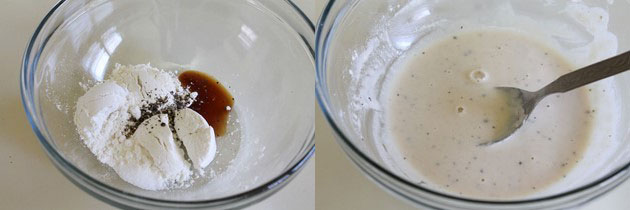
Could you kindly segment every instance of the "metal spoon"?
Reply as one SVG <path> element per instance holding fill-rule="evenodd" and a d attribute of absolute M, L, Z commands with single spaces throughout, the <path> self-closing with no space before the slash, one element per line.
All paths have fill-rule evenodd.
<path fill-rule="evenodd" d="M 479 144 L 479 146 L 487 146 L 501 141 L 513 134 L 517 129 L 521 127 L 523 123 L 528 117 L 538 103 L 540 101 L 547 96 L 556 93 L 563 93 L 605 78 L 612 76 L 630 69 L 630 51 L 618 55 L 563 75 L 538 91 L 532 92 L 512 87 L 496 87 L 496 89 L 506 93 L 509 97 L 513 97 L 515 106 L 516 116 L 511 119 L 510 126 L 503 131 L 499 137 L 491 141 Z"/>

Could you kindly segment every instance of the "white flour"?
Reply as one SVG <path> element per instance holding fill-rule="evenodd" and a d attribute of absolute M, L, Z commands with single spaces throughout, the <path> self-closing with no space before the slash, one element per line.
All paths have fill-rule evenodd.
<path fill-rule="evenodd" d="M 123 180 L 141 188 L 149 190 L 159 190 L 190 186 L 194 172 L 190 168 L 195 168 L 199 174 L 203 175 L 202 169 L 211 163 L 216 153 L 216 144 L 213 130 L 201 116 L 187 107 L 192 103 L 196 95 L 182 88 L 175 75 L 144 64 L 132 66 L 124 66 L 117 64 L 109 79 L 91 88 L 78 100 L 74 120 L 82 140 L 99 161 L 113 168 Z"/>

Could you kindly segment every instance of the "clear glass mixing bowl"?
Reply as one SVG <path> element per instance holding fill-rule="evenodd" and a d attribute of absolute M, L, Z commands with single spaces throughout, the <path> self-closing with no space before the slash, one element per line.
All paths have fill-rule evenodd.
<path fill-rule="evenodd" d="M 390 159 L 387 141 L 380 138 L 384 126 L 374 119 L 382 112 L 382 105 L 372 100 L 380 96 L 385 77 L 397 60 L 405 55 L 415 44 L 427 38 L 449 34 L 450 29 L 491 27 L 506 28 L 516 28 L 545 36 L 557 43 L 562 51 L 581 53 L 580 49 L 609 32 L 616 36 L 616 40 L 606 37 L 609 42 L 599 43 L 609 51 L 622 52 L 630 50 L 630 28 L 626 27 L 630 16 L 630 1 L 562 1 L 546 0 L 534 1 L 500 0 L 468 1 L 412 0 L 331 0 L 324 10 L 316 31 L 316 90 L 318 99 L 326 118 L 337 135 L 338 142 L 353 162 L 369 177 L 389 192 L 418 205 L 441 209 L 560 209 L 574 207 L 587 202 L 614 188 L 630 176 L 630 131 L 629 127 L 630 113 L 626 104 L 630 103 L 630 74 L 623 74 L 608 80 L 614 100 L 610 102 L 612 107 L 619 107 L 619 111 L 613 114 L 610 119 L 618 123 L 613 132 L 614 142 L 603 139 L 592 139 L 589 148 L 593 150 L 584 155 L 582 166 L 572 169 L 579 176 L 549 189 L 539 195 L 525 198 L 499 200 L 464 197 L 432 188 L 412 180 Z M 568 59 L 579 65 L 586 65 L 602 58 L 583 58 L 569 53 Z"/>
<path fill-rule="evenodd" d="M 314 26 L 291 1 L 261 0 L 200 0 L 182 1 L 160 0 L 62 0 L 54 6 L 34 32 L 25 52 L 21 75 L 21 93 L 28 119 L 45 150 L 59 170 L 75 184 L 93 196 L 118 207 L 150 209 L 161 208 L 216 208 L 223 209 L 243 207 L 262 200 L 285 186 L 299 171 L 314 152 Z M 150 63 L 154 66 L 173 71 L 188 69 L 202 71 L 214 76 L 229 89 L 236 99 L 228 129 L 228 135 L 217 138 L 218 155 L 209 167 L 208 176 L 199 179 L 189 188 L 164 191 L 145 191 L 122 181 L 112 169 L 98 162 L 80 140 L 73 122 L 74 108 L 77 98 L 86 92 L 85 88 L 105 79 L 116 63 L 125 64 Z"/>

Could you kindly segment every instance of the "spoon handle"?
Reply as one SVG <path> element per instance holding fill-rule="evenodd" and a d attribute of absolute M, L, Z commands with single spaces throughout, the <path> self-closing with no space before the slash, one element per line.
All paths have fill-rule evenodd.
<path fill-rule="evenodd" d="M 562 76 L 539 91 L 544 93 L 544 95 L 569 91 L 588 84 L 614 75 L 626 71 L 630 69 L 630 51 L 618 55 L 571 72 Z"/>

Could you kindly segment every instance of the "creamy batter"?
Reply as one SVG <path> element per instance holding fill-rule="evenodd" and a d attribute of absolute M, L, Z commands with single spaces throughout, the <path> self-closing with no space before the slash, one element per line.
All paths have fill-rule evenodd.
<path fill-rule="evenodd" d="M 508 86 L 534 91 L 575 68 L 558 53 L 544 44 L 519 32 L 503 29 L 484 29 L 459 33 L 420 49 L 406 58 L 402 67 L 387 83 L 385 97 L 385 124 L 388 136 L 395 144 L 395 160 L 414 170 L 409 176 L 422 180 L 419 184 L 467 197 L 484 198 L 510 198 L 530 195 L 562 179 L 580 161 L 591 134 L 593 113 L 598 112 L 589 103 L 587 96 L 588 88 L 582 88 L 567 93 L 552 95 L 541 101 L 529 118 L 517 132 L 502 142 L 489 146 L 477 146 L 496 137 L 506 125 L 511 114 L 507 98 L 497 93 L 493 88 L 499 86 Z"/>

